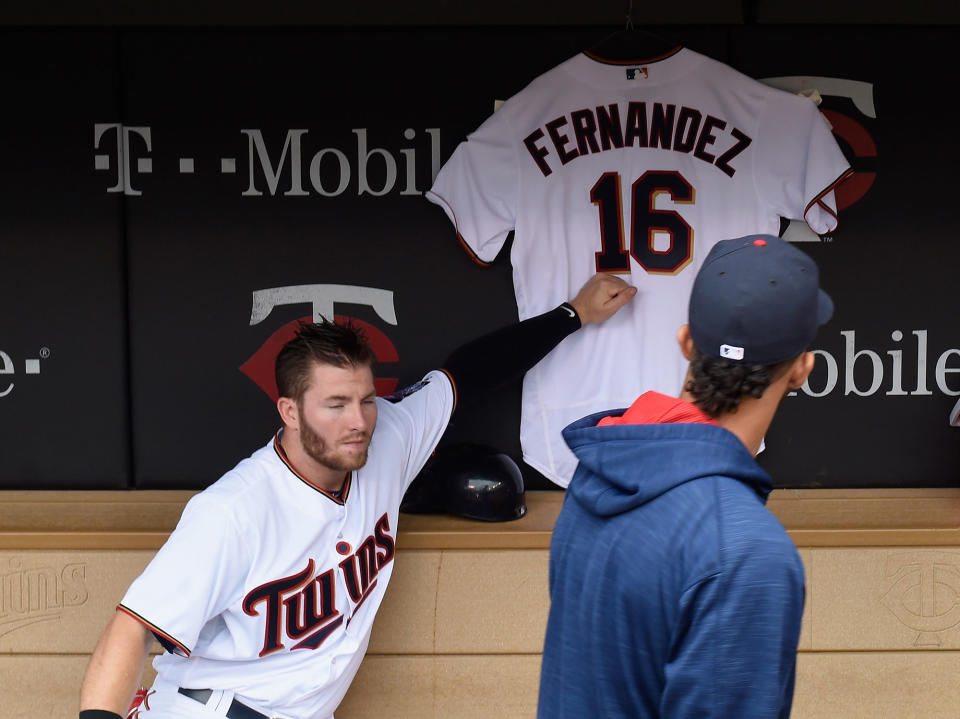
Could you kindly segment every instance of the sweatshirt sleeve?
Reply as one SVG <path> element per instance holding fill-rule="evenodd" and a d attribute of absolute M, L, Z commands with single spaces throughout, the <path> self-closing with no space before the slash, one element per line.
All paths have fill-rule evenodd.
<path fill-rule="evenodd" d="M 722 570 L 698 582 L 684 593 L 681 607 L 682 617 L 666 668 L 660 715 L 674 719 L 716 717 L 746 719 L 788 719 L 793 697 L 797 651 L 804 599 L 804 576 L 802 564 L 791 541 L 785 537 L 781 540 L 762 541 L 735 557 L 728 557 Z"/>

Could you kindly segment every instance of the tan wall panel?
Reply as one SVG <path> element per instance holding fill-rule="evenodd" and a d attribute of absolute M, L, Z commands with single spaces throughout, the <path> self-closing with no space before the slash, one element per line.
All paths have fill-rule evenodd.
<path fill-rule="evenodd" d="M 0 716 L 7 718 L 24 717 L 36 717 L 46 719 L 76 719 L 79 708 L 79 693 L 81 682 L 87 663 L 87 656 L 0 656 Z"/>
<path fill-rule="evenodd" d="M 541 660 L 540 655 L 510 656 L 438 657 L 438 690 L 436 719 L 447 719 L 454 717 L 461 719 L 532 719 L 536 716 Z"/>
<path fill-rule="evenodd" d="M 437 604 L 437 633 L 436 652 L 441 653 L 538 653 L 542 651 L 549 605 L 547 550 L 480 551 L 445 551 L 442 556 Z"/>
<path fill-rule="evenodd" d="M 373 627 L 368 654 L 432 654 L 435 647 L 436 609 L 441 556 L 441 551 L 407 551 L 399 550 L 396 555 L 394 571 Z"/>
<path fill-rule="evenodd" d="M 76 719 L 79 709 L 79 694 L 82 680 L 89 658 L 84 655 L 21 655 L 17 656 L 0 656 L 0 717 L 7 719 L 26 717 L 41 719 Z M 148 663 L 144 676 L 144 684 L 149 687 L 156 674 Z"/>
<path fill-rule="evenodd" d="M 804 549 L 800 549 L 799 554 L 804 565 L 806 581 L 806 591 L 804 608 L 802 620 L 801 632 L 798 644 L 798 650 L 803 651 L 811 649 L 812 645 L 811 619 L 812 593 L 810 578 L 812 555 L 810 550 Z"/>
<path fill-rule="evenodd" d="M 813 550 L 812 572 L 808 579 L 813 595 L 810 619 L 813 650 L 895 650 L 960 649 L 960 548 L 905 548 L 824 549 Z"/>
<path fill-rule="evenodd" d="M 129 584 L 143 570 L 155 551 L 62 551 L 50 552 L 23 550 L 19 551 L 0 551 L 0 653 L 89 653 Z"/>
<path fill-rule="evenodd" d="M 365 719 L 376 716 L 388 716 L 394 719 L 529 719 L 535 718 L 539 681 L 540 657 L 536 655 L 502 655 L 498 656 L 367 656 L 351 688 L 336 714 L 337 719 Z"/>
<path fill-rule="evenodd" d="M 381 656 L 367 655 L 347 695 L 336 712 L 337 719 L 365 719 L 369 717 L 382 716 L 398 719 L 434 716 L 436 677 L 435 656 Z"/>
<path fill-rule="evenodd" d="M 150 687 L 156 677 L 156 672 L 153 668 L 152 663 L 155 654 L 149 657 L 145 667 L 141 682 L 141 686 Z"/>
<path fill-rule="evenodd" d="M 874 653 L 804 653 L 799 656 L 797 682 L 792 719 L 957 719 L 960 713 L 960 652 L 878 652 Z"/>

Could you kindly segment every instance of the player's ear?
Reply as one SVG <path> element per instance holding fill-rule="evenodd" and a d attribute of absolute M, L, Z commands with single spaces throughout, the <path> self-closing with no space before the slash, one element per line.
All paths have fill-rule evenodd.
<path fill-rule="evenodd" d="M 691 361 L 693 356 L 694 346 L 688 324 L 683 324 L 678 330 L 676 336 L 678 344 L 682 354 L 687 361 Z"/>
<path fill-rule="evenodd" d="M 299 424 L 299 409 L 295 400 L 288 397 L 280 397 L 277 401 L 277 408 L 281 418 L 285 426 L 294 429 L 298 428 Z"/>
<path fill-rule="evenodd" d="M 806 351 L 797 357 L 790 371 L 789 388 L 793 390 L 799 389 L 806 381 L 813 369 L 815 362 L 815 357 L 812 352 Z"/>

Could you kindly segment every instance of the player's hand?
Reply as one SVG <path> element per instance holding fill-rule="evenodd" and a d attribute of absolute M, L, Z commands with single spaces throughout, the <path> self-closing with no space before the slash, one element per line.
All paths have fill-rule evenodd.
<path fill-rule="evenodd" d="M 602 322 L 608 319 L 633 298 L 637 293 L 637 288 L 630 285 L 618 276 L 605 273 L 597 273 L 587 281 L 577 294 L 569 303 L 576 311 L 580 318 L 582 325 Z"/>

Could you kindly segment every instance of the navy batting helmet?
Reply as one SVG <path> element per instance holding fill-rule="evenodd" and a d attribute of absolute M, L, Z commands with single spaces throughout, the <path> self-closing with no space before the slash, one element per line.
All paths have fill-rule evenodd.
<path fill-rule="evenodd" d="M 510 457 L 487 446 L 463 443 L 439 448 L 410 486 L 400 506 L 400 511 L 407 513 L 448 513 L 484 521 L 507 521 L 521 518 L 526 512 L 524 483 L 520 469 Z"/>

